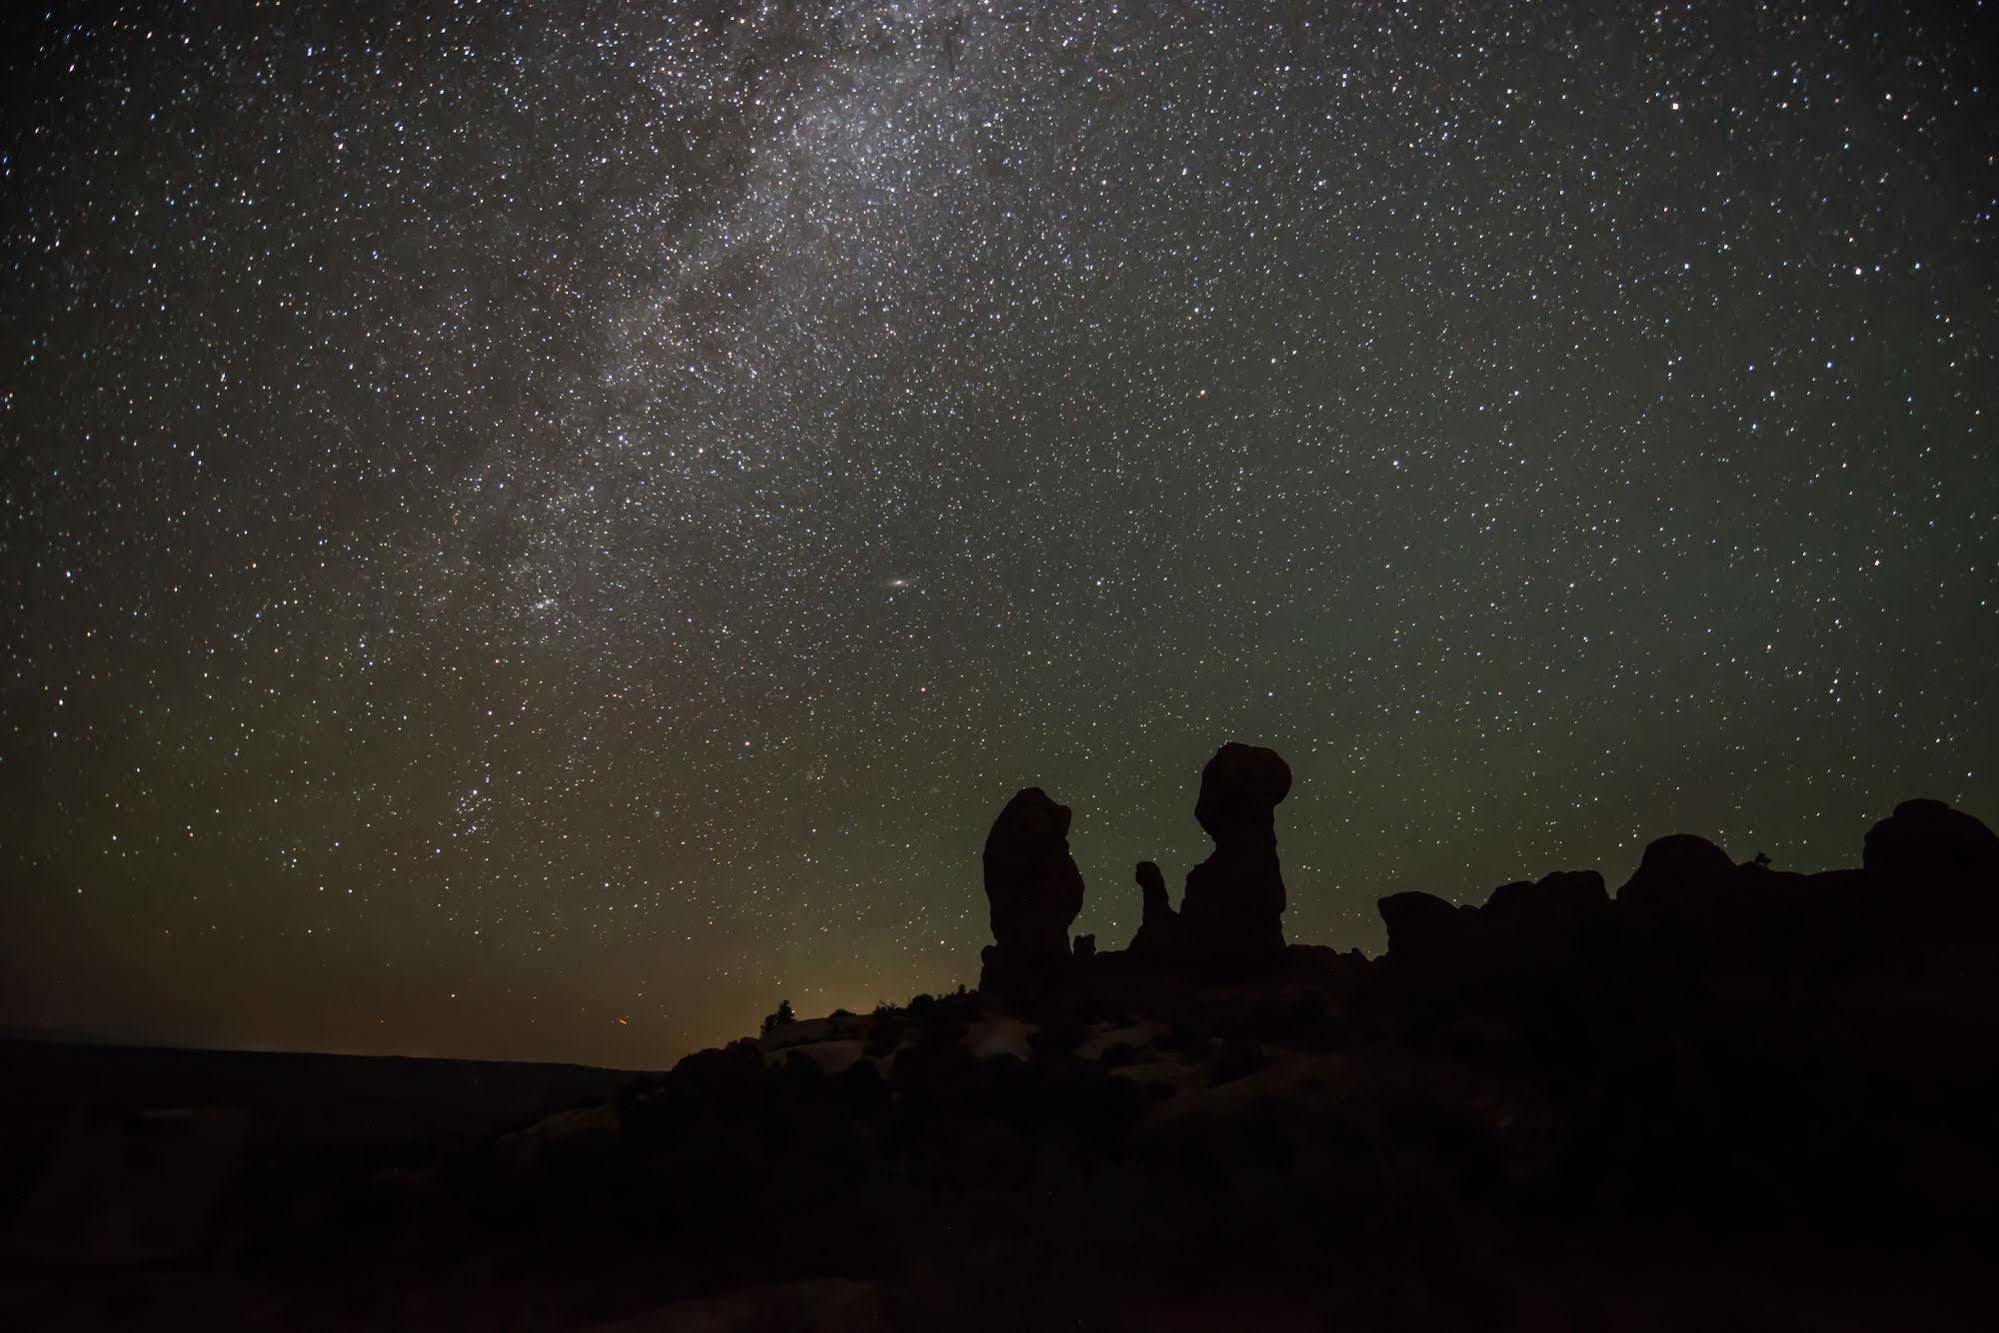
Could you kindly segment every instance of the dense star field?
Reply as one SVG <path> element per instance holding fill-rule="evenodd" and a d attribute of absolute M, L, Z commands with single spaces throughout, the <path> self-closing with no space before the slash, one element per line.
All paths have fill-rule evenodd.
<path fill-rule="evenodd" d="M 1173 887 L 1208 847 L 1191 815 L 1200 763 L 1226 738 L 1278 747 L 1298 778 L 1278 817 L 1294 940 L 1379 949 L 1376 896 L 1407 887 L 1468 896 L 1517 877 L 1595 864 L 1615 887 L 1650 837 L 1685 829 L 1794 870 L 1857 863 L 1864 829 L 1914 794 L 1999 817 L 1998 177 L 1990 15 L 1974 4 L 856 4 L 32 6 L 7 13 L 0 139 L 0 514 L 1 1025 L 210 1044 L 579 1060 L 644 1068 L 748 1030 L 782 995 L 809 1013 L 977 980 L 983 833 L 1016 788 L 1035 783 L 1070 805 L 1088 896 L 1077 929 L 1121 947 L 1139 920 L 1132 862 L 1159 859 Z"/>

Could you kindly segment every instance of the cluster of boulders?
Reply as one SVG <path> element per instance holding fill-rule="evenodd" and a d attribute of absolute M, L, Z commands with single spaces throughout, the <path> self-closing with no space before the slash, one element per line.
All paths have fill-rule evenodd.
<path fill-rule="evenodd" d="M 1975 818 L 1933 799 L 1905 801 L 1866 835 L 1862 868 L 1803 874 L 1774 870 L 1765 857 L 1738 864 L 1723 849 L 1697 834 L 1674 834 L 1649 843 L 1636 870 L 1612 899 L 1596 870 L 1560 872 L 1533 883 L 1511 883 L 1495 889 L 1482 906 L 1458 905 L 1424 892 L 1401 892 L 1378 901 L 1389 934 L 1389 960 L 1402 967 L 1465 966 L 1485 945 L 1576 939 L 1595 931 L 1656 941 L 1694 957 L 1768 938 L 1776 952 L 1795 957 L 1808 946 L 1824 944 L 1827 933 L 1852 935 L 1845 945 L 1863 945 L 1862 935 L 1881 939 L 1959 930 L 1990 922 L 1999 903 L 1999 838 Z"/>
<path fill-rule="evenodd" d="M 1213 974 L 1246 974 L 1282 954 L 1284 947 L 1281 919 L 1287 901 L 1276 850 L 1274 811 L 1292 786 L 1290 767 L 1274 750 L 1231 742 L 1221 747 L 1203 768 L 1194 815 L 1215 844 L 1212 854 L 1188 873 L 1180 911 L 1173 910 L 1160 866 L 1150 861 L 1138 863 L 1136 877 L 1143 896 L 1143 923 L 1122 958 L 1127 965 Z M 1072 812 L 1037 787 L 1021 790 L 1007 803 L 989 832 L 982 859 L 995 943 L 983 951 L 981 990 L 1014 994 L 1048 992 L 1072 981 L 1098 956 L 1093 935 L 1070 942 L 1067 931 L 1082 908 L 1084 884 L 1066 841 Z"/>
<path fill-rule="evenodd" d="M 1613 898 L 1596 871 L 1567 872 L 1495 889 L 1481 906 L 1458 905 L 1424 892 L 1399 893 L 1380 900 L 1390 948 L 1370 979 L 1364 1003 L 1407 1041 L 1457 1034 L 1597 1070 L 1675 1050 L 1739 1051 L 1744 1064 L 1766 1075 L 1792 1057 L 1846 1070 L 1862 1085 L 1864 1068 L 1928 1068 L 1939 1079 L 1958 1062 L 1947 1033 L 1999 1010 L 1999 993 L 1986 962 L 1999 919 L 1999 838 L 1971 816 L 1932 799 L 1904 802 L 1866 836 L 1863 867 L 1804 874 L 1775 870 L 1763 856 L 1740 864 L 1706 838 L 1682 833 L 1654 840 Z"/>

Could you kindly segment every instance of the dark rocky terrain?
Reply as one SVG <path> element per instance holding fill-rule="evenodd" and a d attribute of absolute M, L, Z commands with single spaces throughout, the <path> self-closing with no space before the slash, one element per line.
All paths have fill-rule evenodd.
<path fill-rule="evenodd" d="M 1390 946 L 1382 959 L 1283 942 L 1277 818 L 1291 775 L 1274 752 L 1229 745 L 1204 770 L 1196 812 L 1216 844 L 1174 911 L 1157 865 L 1137 867 L 1145 921 L 1128 950 L 1068 940 L 1085 889 L 1067 845 L 1068 810 L 1035 788 L 1009 802 L 986 845 L 985 876 L 995 935 L 979 991 L 788 1022 L 653 1076 L 575 1070 L 487 1076 L 432 1098 L 368 1090 L 451 1082 L 438 1068 L 352 1068 L 314 1094 L 336 1125 L 408 1113 L 389 1135 L 327 1131 L 303 1107 L 271 1115 L 272 1095 L 224 1097 L 231 1056 L 162 1102 L 111 1056 L 86 1078 L 63 1057 L 8 1058 L 42 1094 L 9 1137 L 10 1242 L 1 1318 L 10 1327 L 154 1326 L 817 1329 L 1933 1329 L 1986 1327 L 1999 1292 L 1992 1239 L 1999 1234 L 1999 840 L 1973 817 L 1931 801 L 1907 801 L 1867 836 L 1859 868 L 1806 876 L 1744 863 L 1692 834 L 1660 838 L 1614 895 L 1593 869 L 1500 886 L 1477 906 L 1409 892 L 1381 900 Z"/>

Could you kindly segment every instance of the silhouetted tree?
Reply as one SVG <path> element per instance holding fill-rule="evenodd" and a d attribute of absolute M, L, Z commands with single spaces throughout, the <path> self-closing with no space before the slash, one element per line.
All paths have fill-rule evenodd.
<path fill-rule="evenodd" d="M 762 1036 L 769 1036 L 775 1028 L 795 1021 L 795 1014 L 788 999 L 781 999 L 777 1009 L 762 1020 Z"/>

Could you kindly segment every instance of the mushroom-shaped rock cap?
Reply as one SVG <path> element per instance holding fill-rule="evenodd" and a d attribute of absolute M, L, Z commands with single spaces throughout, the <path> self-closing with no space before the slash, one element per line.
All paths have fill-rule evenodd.
<path fill-rule="evenodd" d="M 1195 814 L 1203 829 L 1219 843 L 1272 824 L 1274 807 L 1286 797 L 1293 779 L 1288 764 L 1272 749 L 1229 742 L 1221 747 L 1203 769 Z"/>
<path fill-rule="evenodd" d="M 1287 900 L 1276 851 L 1274 808 L 1288 793 L 1292 775 L 1286 762 L 1272 750 L 1231 742 L 1221 747 L 1203 769 L 1195 815 L 1214 843 L 1213 853 L 1189 872 L 1180 912 L 1183 942 L 1203 964 L 1220 970 L 1236 970 L 1270 962 L 1283 950 L 1281 919 Z"/>
<path fill-rule="evenodd" d="M 1899 804 L 1889 818 L 1875 825 L 1864 838 L 1863 865 L 1869 873 L 1904 880 L 1926 880 L 1941 884 L 1966 887 L 1999 881 L 1999 837 L 1974 817 L 1935 799 L 1913 799 Z"/>
<path fill-rule="evenodd" d="M 1703 893 L 1729 879 L 1736 867 L 1723 850 L 1705 838 L 1690 834 L 1674 834 L 1655 840 L 1646 847 L 1636 872 L 1617 892 L 1618 903 L 1643 908 L 1655 907 Z"/>

